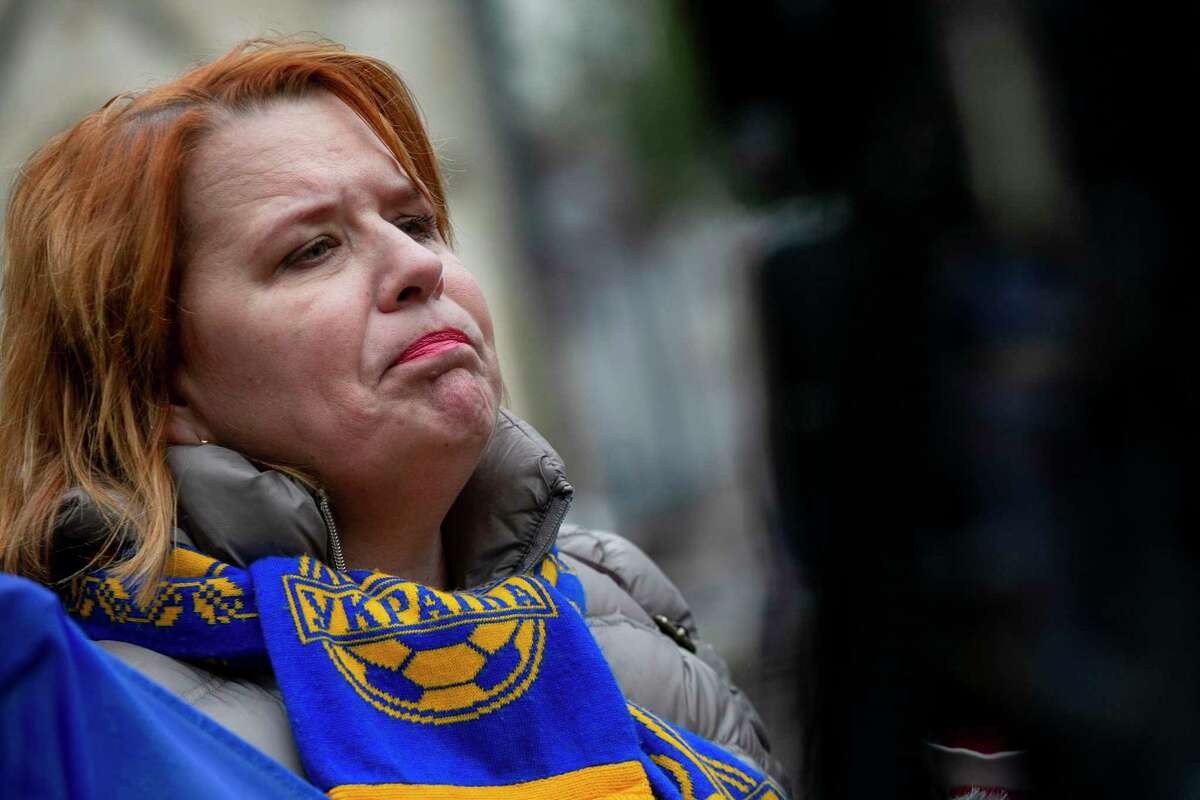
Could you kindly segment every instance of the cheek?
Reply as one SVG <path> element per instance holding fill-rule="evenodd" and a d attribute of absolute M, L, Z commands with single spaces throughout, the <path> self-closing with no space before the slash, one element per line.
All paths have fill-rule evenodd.
<path fill-rule="evenodd" d="M 237 306 L 231 304 L 220 308 L 203 309 L 190 327 L 192 334 L 185 339 L 185 357 L 214 382 L 226 377 L 228 383 L 238 383 L 272 365 L 278 352 L 284 350 L 289 340 L 298 336 L 281 320 L 245 305 Z"/>
<path fill-rule="evenodd" d="M 489 345 L 494 345 L 494 332 L 489 308 L 481 290 L 473 277 L 459 264 L 452 269 L 448 268 L 445 277 L 447 294 L 475 320 Z"/>
<path fill-rule="evenodd" d="M 489 308 L 480 288 L 474 277 L 456 262 L 453 269 L 448 269 L 446 276 L 446 291 L 455 302 L 469 314 L 479 327 L 489 350 L 488 358 L 489 382 L 497 401 L 503 396 L 504 390 L 498 355 L 495 348 L 495 336 Z"/>
<path fill-rule="evenodd" d="M 310 412 L 305 399 L 316 392 L 321 382 L 336 365 L 356 364 L 353 353 L 346 352 L 346 322 L 334 315 L 322 315 L 318 299 L 304 299 L 285 302 L 275 297 L 271 303 L 248 302 L 243 297 L 239 306 L 232 302 L 200 309 L 194 320 L 184 328 L 184 363 L 192 378 L 193 398 L 189 398 L 215 427 L 248 431 L 286 425 L 289 417 Z"/>

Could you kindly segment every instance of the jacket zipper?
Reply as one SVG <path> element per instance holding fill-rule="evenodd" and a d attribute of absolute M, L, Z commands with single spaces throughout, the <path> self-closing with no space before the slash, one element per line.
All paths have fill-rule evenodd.
<path fill-rule="evenodd" d="M 551 512 L 547 515 L 551 522 L 549 530 L 557 533 L 569 510 L 573 497 L 569 494 L 560 494 L 554 498 L 554 507 Z"/>
<path fill-rule="evenodd" d="M 326 492 L 322 488 L 319 492 L 319 500 L 318 507 L 324 522 L 328 536 L 328 550 L 335 569 L 344 573 L 347 569 L 337 528 L 332 513 Z"/>
<path fill-rule="evenodd" d="M 550 502 L 550 506 L 539 530 L 539 542 L 535 552 L 531 552 L 531 558 L 529 563 L 525 565 L 525 569 L 529 569 L 543 558 L 548 553 L 569 510 L 573 499 L 573 488 L 564 480 L 555 486 L 553 497 Z"/>

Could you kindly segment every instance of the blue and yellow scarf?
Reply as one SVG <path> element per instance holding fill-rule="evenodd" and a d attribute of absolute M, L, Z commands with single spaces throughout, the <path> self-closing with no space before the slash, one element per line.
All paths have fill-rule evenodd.
<path fill-rule="evenodd" d="M 575 798 L 783 798 L 783 791 L 767 777 L 717 747 L 624 700 L 583 619 L 584 595 L 578 579 L 552 552 L 532 574 L 513 576 L 470 591 L 445 592 L 377 572 L 340 573 L 309 557 L 264 559 L 243 570 L 183 547 L 176 547 L 153 602 L 143 609 L 133 602 L 131 588 L 102 571 L 77 578 L 70 587 L 69 609 L 91 638 L 125 640 L 177 658 L 271 667 L 277 678 L 304 767 L 311 782 L 334 798 L 554 799 Z"/>

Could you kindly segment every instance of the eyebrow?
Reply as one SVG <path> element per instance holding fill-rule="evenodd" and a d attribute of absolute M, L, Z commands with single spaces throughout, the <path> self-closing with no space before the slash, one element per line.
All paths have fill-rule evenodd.
<path fill-rule="evenodd" d="M 339 203 L 338 198 L 326 197 L 312 201 L 300 201 L 289 206 L 289 210 L 271 221 L 262 233 L 254 238 L 251 249 L 254 258 L 263 256 L 270 246 L 281 234 L 294 225 L 309 223 L 326 217 L 336 209 Z M 402 205 L 417 200 L 425 201 L 424 195 L 408 180 L 393 182 L 389 180 L 388 185 L 384 189 L 388 204 Z"/>
<path fill-rule="evenodd" d="M 313 202 L 301 202 L 293 205 L 283 215 L 273 218 L 262 233 L 254 237 L 251 251 L 255 258 L 265 256 L 273 243 L 281 234 L 294 225 L 313 222 L 329 215 L 338 203 L 333 199 L 324 199 Z"/>

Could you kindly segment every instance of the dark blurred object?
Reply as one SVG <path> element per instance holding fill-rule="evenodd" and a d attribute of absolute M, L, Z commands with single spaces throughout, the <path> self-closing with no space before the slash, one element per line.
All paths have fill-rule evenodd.
<path fill-rule="evenodd" d="M 1183 797 L 1200 790 L 1200 757 L 1191 736 L 1200 721 L 1197 546 L 1185 522 L 1184 450 L 1195 393 L 1185 358 L 1183 268 L 1194 263 L 1195 243 L 1176 203 L 1196 137 L 1181 95 L 1191 18 L 1150 4 L 976 0 L 887 3 L 773 0 L 736 15 L 723 3 L 689 3 L 716 120 L 728 134 L 732 178 L 744 195 L 773 213 L 779 236 L 760 264 L 759 286 L 781 528 L 812 581 L 819 608 L 814 638 L 816 687 L 798 713 L 811 729 L 808 752 L 796 755 L 811 797 L 930 797 L 922 743 L 983 729 L 1029 750 L 1034 797 Z"/>

